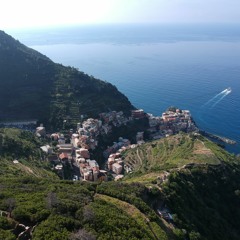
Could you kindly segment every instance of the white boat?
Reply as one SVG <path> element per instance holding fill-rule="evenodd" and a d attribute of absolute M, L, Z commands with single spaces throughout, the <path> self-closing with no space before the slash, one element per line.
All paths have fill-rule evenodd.
<path fill-rule="evenodd" d="M 231 93 L 232 90 L 231 87 L 228 87 L 227 90 L 228 93 Z"/>

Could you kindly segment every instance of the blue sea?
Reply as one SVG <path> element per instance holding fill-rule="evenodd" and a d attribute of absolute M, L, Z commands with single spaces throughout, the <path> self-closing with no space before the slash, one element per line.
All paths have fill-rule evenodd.
<path fill-rule="evenodd" d="M 234 153 L 240 152 L 240 67 L 240 26 L 227 24 L 211 25 L 192 25 L 188 24 L 182 25 L 100 25 L 76 26 L 60 28 L 13 30 L 8 33 L 22 42 L 46 55 L 54 61 L 66 65 L 73 66 L 86 73 L 100 79 L 105 80 L 117 86 L 120 91 L 126 95 L 135 106 L 155 115 L 159 115 L 170 106 L 176 106 L 182 109 L 189 109 L 196 123 L 200 129 L 238 141 L 238 145 L 228 146 L 227 150 Z"/>

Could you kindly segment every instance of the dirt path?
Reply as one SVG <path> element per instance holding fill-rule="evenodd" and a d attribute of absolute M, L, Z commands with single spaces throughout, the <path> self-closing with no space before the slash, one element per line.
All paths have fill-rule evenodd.
<path fill-rule="evenodd" d="M 24 171 L 31 174 L 32 175 L 36 176 L 34 177 L 40 177 L 35 173 L 34 173 L 32 169 L 20 163 L 18 163 L 19 168 Z"/>
<path fill-rule="evenodd" d="M 137 156 L 139 160 L 141 165 L 142 165 L 142 160 L 139 154 L 139 149 L 137 149 Z"/>

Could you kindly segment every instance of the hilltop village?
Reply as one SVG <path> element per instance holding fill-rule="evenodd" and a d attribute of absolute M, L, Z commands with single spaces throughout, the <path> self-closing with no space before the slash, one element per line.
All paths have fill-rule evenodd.
<path fill-rule="evenodd" d="M 182 110 L 175 108 L 170 108 L 160 116 L 156 117 L 151 114 L 147 114 L 141 109 L 133 110 L 130 117 L 126 117 L 122 111 L 118 112 L 114 111 L 99 114 L 99 119 L 89 118 L 77 124 L 77 130 L 70 129 L 68 134 L 64 134 L 59 132 L 47 134 L 44 126 L 40 126 L 36 128 L 36 134 L 39 138 L 50 139 L 51 144 L 47 144 L 41 147 L 42 153 L 42 157 L 51 163 L 54 169 L 60 177 L 74 180 L 93 181 L 106 181 L 110 178 L 115 180 L 122 179 L 124 172 L 128 173 L 133 170 L 129 167 L 124 165 L 123 152 L 130 148 L 134 148 L 148 140 L 154 140 L 164 138 L 182 131 L 187 132 L 198 131 L 198 129 L 193 121 L 189 110 Z M 121 136 L 113 142 L 111 146 L 107 146 L 102 152 L 102 157 L 104 164 L 103 169 L 100 169 L 98 161 L 92 158 L 92 152 L 100 147 L 98 141 L 100 136 L 107 136 L 115 129 L 145 119 L 148 123 L 148 127 L 142 131 L 136 133 L 134 142 L 130 142 L 130 140 Z M 146 132 L 148 137 L 145 139 Z"/>

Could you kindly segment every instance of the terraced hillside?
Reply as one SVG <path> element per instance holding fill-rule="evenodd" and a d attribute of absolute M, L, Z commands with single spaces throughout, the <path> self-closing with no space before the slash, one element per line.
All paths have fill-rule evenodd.
<path fill-rule="evenodd" d="M 5 33 L 0 30 L 0 121 L 15 120 L 27 120 L 36 119 L 44 123 L 53 128 L 62 128 L 64 119 L 69 126 L 79 121 L 81 115 L 87 115 L 91 117 L 95 117 L 101 112 L 112 110 L 121 110 L 129 114 L 133 107 L 127 98 L 117 90 L 117 88 L 109 83 L 91 77 L 71 67 L 66 67 L 55 63 L 45 56 L 32 49 L 28 48 Z"/>
<path fill-rule="evenodd" d="M 56 70 L 55 79 L 53 83 L 53 89 L 51 93 L 50 108 L 50 121 L 53 126 L 61 126 L 63 121 L 63 120 L 67 120 L 67 125 L 76 124 L 80 119 L 80 115 L 85 115 L 93 117 L 98 117 L 99 112 L 104 112 L 114 110 L 118 111 L 123 110 L 126 114 L 130 114 L 130 109 L 133 109 L 133 107 L 125 96 L 118 91 L 116 87 L 115 87 L 109 83 L 96 79 L 76 70 L 76 69 L 69 67 L 64 67 L 60 65 L 55 65 Z"/>
<path fill-rule="evenodd" d="M 175 168 L 180 168 L 188 164 L 210 164 L 217 165 L 224 161 L 231 161 L 233 158 L 233 156 L 222 149 L 212 142 L 201 136 L 201 135 L 181 133 L 170 137 L 155 141 L 144 144 L 134 149 L 128 150 L 125 155 L 125 165 L 131 168 L 134 173 L 139 173 L 143 174 L 151 172 L 151 173 Z"/>
<path fill-rule="evenodd" d="M 240 158 L 228 153 L 218 146 L 200 135 L 182 133 L 163 139 L 147 143 L 125 152 L 124 162 L 133 172 L 126 175 L 121 182 L 92 182 L 59 180 L 57 176 L 51 172 L 50 166 L 43 159 L 39 149 L 42 143 L 29 132 L 14 129 L 0 128 L 0 239 L 13 240 L 17 239 L 50 240 L 74 240 L 78 239 L 99 240 L 135 240 L 139 239 L 152 240 L 240 240 L 240 234 Z M 118 92 L 116 88 L 110 84 L 93 78 L 70 67 L 65 67 L 54 63 L 46 57 L 24 46 L 0 30 L 0 120 L 9 119 L 36 118 L 54 128 L 62 128 L 64 122 L 67 128 L 78 121 L 79 115 L 85 114 L 91 116 L 96 116 L 100 111 L 117 110 L 123 110 L 127 112 L 133 108 L 125 96 Z M 125 128 L 124 132 L 129 133 L 129 129 Z"/>
<path fill-rule="evenodd" d="M 105 240 L 145 239 L 150 240 L 181 240 L 185 239 L 194 240 L 238 240 L 240 235 L 239 224 L 240 213 L 239 209 L 240 199 L 240 165 L 239 159 L 227 153 L 216 145 L 199 136 L 180 134 L 163 140 L 145 144 L 138 149 L 130 150 L 139 155 L 137 174 L 132 173 L 120 182 L 87 182 L 60 180 L 50 171 L 49 167 L 40 157 L 39 150 L 40 142 L 31 133 L 13 129 L 0 129 L 0 160 L 1 164 L 0 175 L 0 239 L 13 240 L 17 239 L 50 240 L 70 240 L 83 239 L 94 240 L 98 239 Z M 157 167 L 157 155 L 150 157 L 159 148 L 158 154 L 165 153 L 160 161 L 161 169 Z M 143 156 L 149 157 L 148 169 L 141 167 L 144 163 Z M 173 167 L 163 165 L 169 161 Z M 19 162 L 13 162 L 16 158 Z"/>
<path fill-rule="evenodd" d="M 123 239 L 121 240 L 130 239 L 176 239 L 174 232 L 170 229 L 165 233 L 166 227 L 160 218 L 148 204 L 148 200 L 151 195 L 148 190 L 144 185 L 134 184 L 100 183 L 93 183 L 66 181 L 59 180 L 57 176 L 51 172 L 49 165 L 41 157 L 41 153 L 39 149 L 41 142 L 32 133 L 16 129 L 0 128 L 0 160 L 1 164 L 0 175 L 0 239 L 7 239 L 11 240 L 18 239 L 57 239 L 61 240 L 78 239 Z M 121 187 L 121 197 L 118 191 Z"/>
<path fill-rule="evenodd" d="M 240 211 L 237 210 L 240 203 L 240 192 L 239 188 L 240 178 L 240 163 L 239 158 L 227 152 L 214 143 L 200 135 L 186 134 L 183 133 L 163 139 L 144 144 L 134 149 L 128 150 L 125 155 L 124 163 L 134 171 L 125 175 L 124 183 L 133 184 L 142 184 L 149 188 L 152 192 L 151 205 L 156 212 L 160 213 L 160 216 L 168 221 L 173 221 L 174 225 L 173 230 L 177 239 L 206 240 L 239 239 L 240 234 L 238 217 L 240 217 Z"/>

